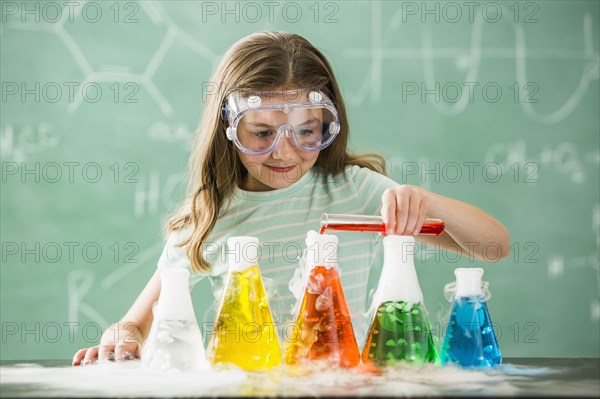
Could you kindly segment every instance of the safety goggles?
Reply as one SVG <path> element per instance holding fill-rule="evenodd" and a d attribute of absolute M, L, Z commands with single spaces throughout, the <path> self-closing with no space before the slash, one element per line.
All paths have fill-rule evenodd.
<path fill-rule="evenodd" d="M 226 102 L 223 108 L 223 118 L 228 124 L 226 136 L 241 151 L 250 155 L 263 155 L 274 151 L 281 139 L 290 138 L 293 145 L 299 150 L 310 152 L 319 151 L 330 145 L 340 130 L 339 117 L 337 110 L 329 98 L 321 90 L 303 89 L 283 91 L 257 92 L 246 94 L 235 92 L 227 96 Z"/>

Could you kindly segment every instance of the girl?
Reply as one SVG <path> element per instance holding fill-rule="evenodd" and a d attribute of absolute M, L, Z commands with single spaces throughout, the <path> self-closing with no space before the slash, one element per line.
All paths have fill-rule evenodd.
<path fill-rule="evenodd" d="M 277 323 L 291 317 L 290 310 L 295 299 L 287 287 L 294 273 L 307 231 L 318 227 L 321 213 L 381 214 L 388 229 L 387 234 L 416 235 L 418 241 L 447 248 L 485 261 L 482 250 L 486 243 L 496 243 L 502 259 L 509 254 L 509 238 L 506 229 L 494 218 L 471 205 L 439 195 L 416 186 L 398 184 L 387 177 L 384 158 L 375 154 L 352 154 L 348 152 L 349 127 L 344 103 L 330 64 L 320 51 L 299 35 L 277 32 L 264 32 L 251 35 L 234 44 L 224 56 L 213 78 L 221 91 L 208 97 L 190 157 L 188 194 L 180 210 L 168 223 L 168 239 L 158 263 L 158 269 L 123 319 L 105 332 L 98 346 L 79 350 L 73 358 L 73 365 L 88 364 L 99 358 L 121 360 L 139 356 L 141 346 L 152 324 L 152 305 L 158 298 L 160 290 L 159 269 L 170 267 L 187 267 L 191 272 L 190 286 L 204 277 L 209 276 L 217 299 L 227 271 L 224 243 L 231 236 L 248 235 L 258 237 L 262 245 L 261 270 L 265 283 L 271 287 L 270 305 Z M 338 257 L 343 272 L 341 276 L 350 311 L 356 314 L 365 309 L 368 275 L 375 254 L 382 252 L 378 235 L 348 235 L 340 237 Z M 436 237 L 417 235 L 426 217 L 443 219 L 447 231 Z"/>

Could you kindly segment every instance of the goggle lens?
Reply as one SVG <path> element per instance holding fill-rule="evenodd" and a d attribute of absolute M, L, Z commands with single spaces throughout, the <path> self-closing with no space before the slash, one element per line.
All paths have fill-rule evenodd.
<path fill-rule="evenodd" d="M 321 107 L 312 107 L 310 108 L 297 108 L 277 110 L 254 110 L 246 112 L 240 120 L 237 126 L 237 138 L 242 147 L 253 153 L 261 153 L 274 148 L 280 139 L 291 138 L 294 145 L 302 151 L 317 151 L 329 145 L 336 133 L 336 124 L 331 123 L 336 119 L 329 109 Z"/>

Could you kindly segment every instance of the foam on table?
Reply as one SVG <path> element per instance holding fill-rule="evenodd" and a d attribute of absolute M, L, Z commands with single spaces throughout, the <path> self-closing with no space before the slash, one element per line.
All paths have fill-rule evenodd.
<path fill-rule="evenodd" d="M 598 391 L 598 380 L 569 381 L 567 370 L 554 367 L 536 367 L 506 364 L 494 369 L 482 370 L 466 370 L 451 366 L 441 367 L 430 365 L 420 368 L 407 366 L 391 369 L 381 373 L 367 372 L 363 369 L 339 370 L 276 369 L 263 373 L 248 373 L 237 369 L 217 370 L 211 369 L 194 373 L 149 371 L 141 368 L 138 360 L 129 362 L 101 364 L 81 367 L 43 367 L 33 364 L 23 363 L 0 368 L 3 394 L 11 396 L 79 396 L 84 395 L 106 397 L 112 396 L 129 397 L 151 396 L 156 397 L 209 396 L 286 396 L 290 395 L 299 396 L 430 396 L 467 394 L 492 395 L 562 394 L 577 395 L 589 395 Z"/>

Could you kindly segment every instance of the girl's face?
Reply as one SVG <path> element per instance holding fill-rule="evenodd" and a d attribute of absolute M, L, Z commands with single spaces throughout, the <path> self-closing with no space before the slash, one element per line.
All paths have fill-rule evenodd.
<path fill-rule="evenodd" d="M 310 170 L 318 158 L 319 152 L 306 152 L 298 150 L 290 141 L 294 139 L 290 137 L 282 137 L 274 151 L 268 154 L 255 156 L 246 154 L 238 150 L 239 157 L 248 171 L 247 179 L 242 184 L 241 188 L 248 191 L 264 191 L 285 188 L 296 182 Z"/>
<path fill-rule="evenodd" d="M 248 191 L 264 191 L 285 188 L 296 182 L 312 168 L 318 157 L 319 151 L 308 152 L 300 150 L 293 145 L 294 138 L 283 135 L 272 152 L 262 155 L 249 155 L 238 150 L 239 157 L 248 171 L 248 178 L 242 183 L 241 188 Z M 244 117 L 238 127 L 238 136 L 252 137 L 256 140 L 261 140 L 268 136 L 275 137 L 278 127 L 287 122 L 297 127 L 301 137 L 308 137 L 315 126 L 322 127 L 322 116 L 319 110 L 295 110 L 289 116 L 280 111 L 255 113 L 250 117 Z M 273 96 L 269 101 L 280 102 L 280 98 Z"/>

